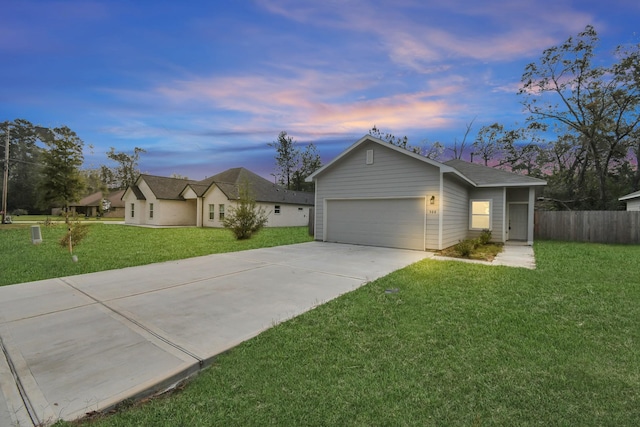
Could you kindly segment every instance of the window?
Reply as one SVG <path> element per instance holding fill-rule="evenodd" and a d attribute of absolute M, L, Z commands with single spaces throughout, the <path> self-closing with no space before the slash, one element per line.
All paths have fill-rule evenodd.
<path fill-rule="evenodd" d="M 281 210 L 281 206 L 279 205 L 275 205 L 274 210 L 274 214 L 280 214 Z"/>
<path fill-rule="evenodd" d="M 154 204 L 152 203 L 150 203 L 149 208 L 149 218 L 152 219 L 153 219 L 154 215 Z"/>
<path fill-rule="evenodd" d="M 223 221 L 224 220 L 225 206 L 224 204 L 220 204 L 219 207 L 219 221 Z"/>
<path fill-rule="evenodd" d="M 133 218 L 135 213 L 135 204 L 133 203 L 131 203 L 131 211 L 130 209 L 131 218 Z"/>
<path fill-rule="evenodd" d="M 470 219 L 470 228 L 479 230 L 486 229 L 491 229 L 491 200 L 471 200 Z"/>
<path fill-rule="evenodd" d="M 215 205 L 213 204 L 209 204 L 209 220 L 214 220 L 215 218 Z"/>

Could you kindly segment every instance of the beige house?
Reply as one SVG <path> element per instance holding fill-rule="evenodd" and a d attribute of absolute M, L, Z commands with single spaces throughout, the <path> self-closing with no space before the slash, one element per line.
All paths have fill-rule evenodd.
<path fill-rule="evenodd" d="M 244 168 L 234 168 L 200 181 L 155 176 L 144 174 L 140 175 L 135 184 L 127 189 L 122 197 L 125 205 L 125 223 L 141 225 L 174 226 L 223 227 L 222 219 L 237 203 L 239 196 L 238 191 L 241 183 L 248 182 L 258 206 L 264 208 L 268 216 L 267 227 L 299 226 L 308 226 L 310 210 L 314 203 L 314 194 L 287 190 L 271 182 Z"/>
<path fill-rule="evenodd" d="M 626 211 L 640 211 L 640 191 L 635 192 L 631 193 L 619 198 L 618 200 L 626 202 Z"/>
<path fill-rule="evenodd" d="M 315 172 L 307 179 L 316 182 L 315 228 L 315 240 L 422 250 L 447 248 L 466 238 L 475 238 L 485 229 L 491 230 L 493 240 L 498 242 L 517 241 L 532 245 L 534 228 L 534 207 L 537 189 L 542 189 L 546 181 L 459 160 L 440 163 L 368 135 L 359 140 L 333 160 Z"/>
<path fill-rule="evenodd" d="M 107 217 L 116 217 L 120 218 L 125 216 L 124 205 L 122 198 L 125 190 L 116 190 L 105 195 L 103 192 L 97 192 L 87 196 L 75 203 L 69 205 L 71 211 L 74 213 L 91 217 L 97 216 L 98 212 L 102 212 L 102 216 Z"/>

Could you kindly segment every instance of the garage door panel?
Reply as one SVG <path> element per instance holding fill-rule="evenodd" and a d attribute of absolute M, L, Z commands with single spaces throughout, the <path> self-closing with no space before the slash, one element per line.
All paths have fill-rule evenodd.
<path fill-rule="evenodd" d="M 413 198 L 411 199 L 369 199 L 347 200 L 333 200 L 327 201 L 327 223 L 326 240 L 336 242 L 424 250 L 425 222 L 425 198 Z"/>

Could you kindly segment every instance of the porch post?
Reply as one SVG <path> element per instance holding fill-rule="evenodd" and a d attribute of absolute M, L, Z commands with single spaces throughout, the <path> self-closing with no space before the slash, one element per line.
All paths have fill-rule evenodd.
<path fill-rule="evenodd" d="M 199 227 L 203 227 L 203 211 L 202 213 L 203 205 L 203 199 L 202 197 L 198 197 L 196 198 L 197 202 L 197 208 L 196 206 L 197 215 L 196 226 Z"/>
<path fill-rule="evenodd" d="M 527 233 L 527 243 L 529 246 L 533 246 L 534 236 L 534 218 L 535 196 L 535 187 L 531 186 L 529 189 L 528 212 Z"/>

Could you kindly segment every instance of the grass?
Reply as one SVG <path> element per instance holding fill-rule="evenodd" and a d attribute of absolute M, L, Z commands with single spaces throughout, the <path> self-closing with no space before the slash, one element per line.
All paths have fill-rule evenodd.
<path fill-rule="evenodd" d="M 11 216 L 13 223 L 18 223 L 28 221 L 33 221 L 44 222 L 48 220 L 55 222 L 65 222 L 65 217 L 58 215 L 21 215 L 19 216 L 13 215 Z M 93 217 L 87 217 L 80 215 L 76 218 L 81 221 L 89 221 L 87 222 L 96 221 L 124 221 L 124 218 L 120 217 L 121 218 L 115 217 L 114 218 L 108 217 L 103 217 L 99 218 Z"/>
<path fill-rule="evenodd" d="M 534 270 L 426 260 L 402 269 L 278 326 L 218 357 L 214 364 L 180 391 L 129 408 L 112 416 L 82 422 L 89 426 L 191 426 L 338 425 L 361 426 L 385 425 L 548 426 L 633 426 L 640 420 L 640 288 L 640 246 L 618 246 L 549 242 L 535 243 L 538 270 Z M 397 293 L 384 293 L 389 288 L 400 289 Z"/>
<path fill-rule="evenodd" d="M 312 240 L 306 227 L 276 228 L 265 228 L 249 240 L 237 241 L 229 230 L 209 228 L 180 228 L 158 229 L 135 227 L 113 224 L 89 223 L 90 231 L 82 243 L 73 249 L 73 254 L 78 256 L 79 262 L 73 263 L 67 249 L 61 247 L 58 242 L 67 231 L 66 225 L 41 226 L 43 244 L 33 245 L 30 239 L 30 225 L 11 224 L 0 226 L 0 286 L 44 279 L 126 267 L 211 254 L 305 242 Z"/>

